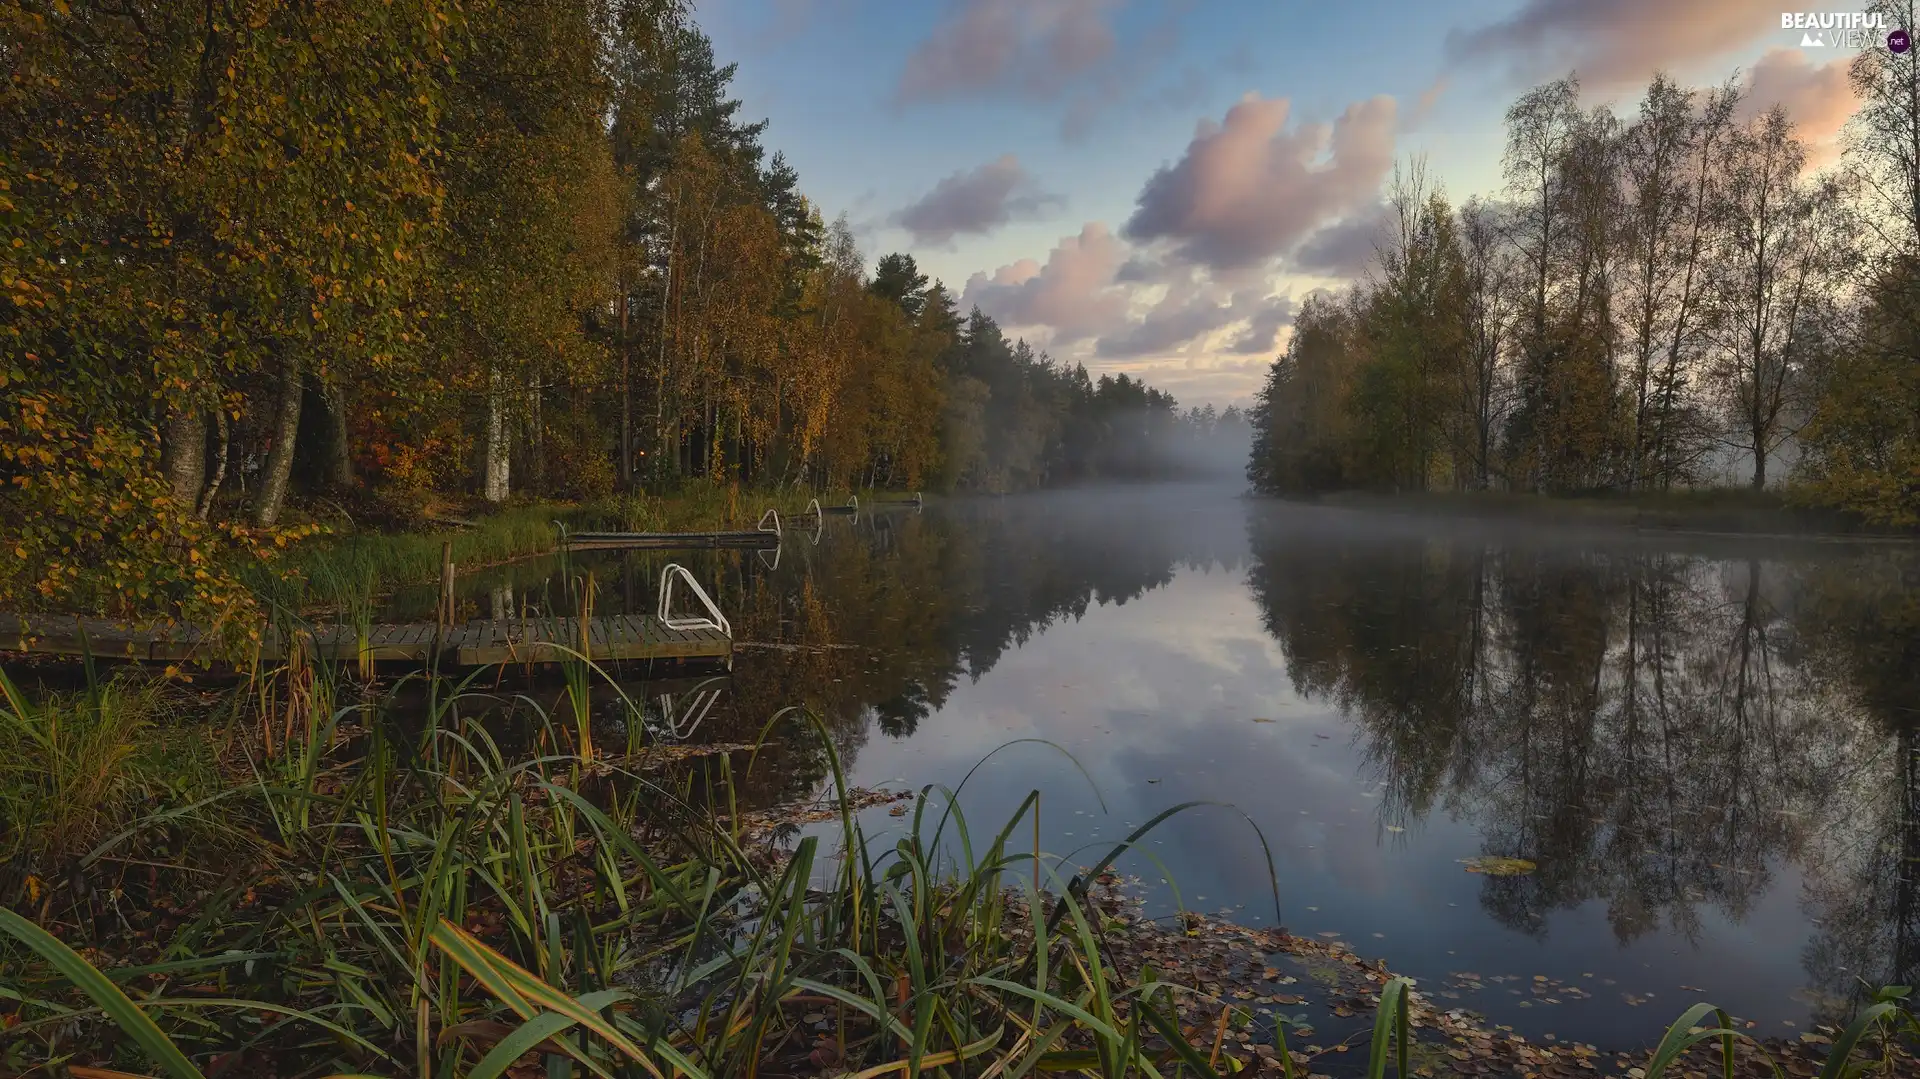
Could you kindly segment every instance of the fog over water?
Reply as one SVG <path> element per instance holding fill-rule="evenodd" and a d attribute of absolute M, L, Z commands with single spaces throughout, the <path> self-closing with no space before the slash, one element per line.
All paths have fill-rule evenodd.
<path fill-rule="evenodd" d="M 1920 767 L 1913 752 L 1920 697 L 1920 553 L 1911 548 L 1691 539 L 1572 529 L 1533 529 L 1250 500 L 1228 480 L 963 500 L 826 521 L 817 538 L 790 532 L 781 552 L 676 557 L 714 585 L 742 643 L 737 664 L 690 739 L 751 740 L 779 707 L 804 702 L 824 717 L 858 785 L 956 784 L 991 753 L 961 795 L 975 832 L 1000 824 L 1030 789 L 1042 789 L 1045 850 L 1084 862 L 1161 809 L 1195 798 L 1231 802 L 1256 822 L 1274 851 L 1284 925 L 1300 934 L 1335 934 L 1439 996 L 1527 1034 L 1627 1046 L 1649 1041 L 1688 1004 L 1705 998 L 1781 1036 L 1833 1015 L 1860 983 L 1909 982 L 1920 973 Z M 1123 868 L 1145 880 L 1156 908 L 1184 905 L 1264 926 L 1275 918 L 1260 842 L 1232 811 L 1202 807 L 1170 819 Z M 825 754 L 796 735 L 773 748 L 747 785 L 765 801 L 817 792 L 826 776 Z M 648 608 L 656 559 L 605 557 L 592 562 L 607 610 Z M 557 569 L 529 563 L 473 580 L 472 602 L 548 595 Z M 1490 856 L 1529 859 L 1537 871 L 1507 878 L 1467 872 L 1471 860 Z M 691 686 L 634 686 L 657 709 L 684 710 Z M 905 825 L 881 810 L 866 821 L 885 844 Z"/>

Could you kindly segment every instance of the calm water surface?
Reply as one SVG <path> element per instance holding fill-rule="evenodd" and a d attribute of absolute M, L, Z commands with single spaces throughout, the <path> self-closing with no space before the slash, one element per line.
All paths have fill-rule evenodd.
<path fill-rule="evenodd" d="M 1687 1005 L 1704 998 L 1787 1037 L 1840 1013 L 1859 986 L 1920 977 L 1920 555 L 1911 549 L 1537 532 L 1240 500 L 1231 491 L 1179 487 L 968 501 L 826 522 L 818 537 L 790 534 L 778 556 L 719 553 L 679 557 L 720 599 L 744 645 L 728 680 L 634 686 L 658 725 L 690 740 L 751 740 L 779 707 L 806 702 L 824 717 L 857 785 L 956 784 L 989 753 L 960 798 L 976 833 L 1005 819 L 1030 789 L 1042 789 L 1045 850 L 1084 862 L 1160 810 L 1191 799 L 1230 802 L 1266 835 L 1280 882 L 1280 923 L 1298 934 L 1336 935 L 1438 995 L 1525 1033 L 1628 1047 L 1647 1043 Z M 1199 807 L 1168 820 L 1122 868 L 1148 883 L 1152 900 L 1268 926 L 1276 918 L 1262 849 L 1249 822 L 1229 808 Z M 659 558 L 607 556 L 504 567 L 466 581 L 469 614 L 567 605 L 565 581 L 593 573 L 599 611 L 650 610 Z M 815 793 L 826 778 L 825 753 L 796 735 L 748 783 L 766 800 Z M 1528 858 L 1538 871 L 1503 879 L 1466 871 L 1482 856 Z M 877 810 L 866 827 L 893 836 L 906 824 Z M 431 594 L 401 599 L 430 611 Z"/>

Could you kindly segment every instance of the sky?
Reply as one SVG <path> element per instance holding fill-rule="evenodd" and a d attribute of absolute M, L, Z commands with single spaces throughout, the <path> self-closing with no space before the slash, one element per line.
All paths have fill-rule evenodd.
<path fill-rule="evenodd" d="M 829 220 L 845 213 L 870 261 L 903 250 L 962 299 L 1060 361 L 1084 363 L 1094 376 L 1126 372 L 1171 392 L 1185 405 L 1250 404 L 1305 295 L 1358 280 L 1375 250 L 1384 191 L 1395 170 L 1419 158 L 1450 200 L 1500 194 L 1504 110 L 1525 88 L 1575 71 L 1586 101 L 1630 116 L 1655 70 L 1697 87 L 1738 81 L 1748 116 L 1784 104 L 1820 166 L 1837 158 L 1837 134 L 1854 105 L 1844 69 L 1854 54 L 1833 30 L 1783 29 L 1782 13 L 1859 12 L 1860 3 L 1793 9 L 1809 0 L 865 0 L 708 0 L 695 10 L 721 61 L 739 63 L 734 86 L 746 116 L 771 121 L 763 142 L 792 160 L 804 190 Z"/>

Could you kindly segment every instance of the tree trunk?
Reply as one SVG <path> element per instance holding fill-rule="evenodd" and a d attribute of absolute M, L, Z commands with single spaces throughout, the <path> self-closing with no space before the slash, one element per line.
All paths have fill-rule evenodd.
<path fill-rule="evenodd" d="M 341 381 L 336 378 L 323 381 L 322 390 L 328 413 L 328 442 L 326 464 L 328 486 L 338 491 L 347 491 L 354 486 L 355 478 L 353 468 L 348 396 L 347 389 Z"/>
<path fill-rule="evenodd" d="M 222 407 L 215 410 L 217 426 L 217 451 L 213 473 L 200 497 L 196 512 L 197 517 L 203 521 L 208 519 L 210 512 L 227 472 L 230 452 L 230 431 L 226 410 Z"/>
<path fill-rule="evenodd" d="M 629 334 L 630 291 L 623 275 L 620 284 L 619 342 L 620 360 L 620 491 L 631 491 L 634 471 L 632 408 L 631 353 Z"/>
<path fill-rule="evenodd" d="M 195 505 L 205 481 L 206 453 L 206 419 L 204 411 L 196 405 L 175 407 L 168 417 L 164 445 L 164 469 L 175 504 L 190 511 Z"/>
<path fill-rule="evenodd" d="M 486 429 L 483 485 L 485 498 L 490 502 L 499 503 L 505 501 L 510 491 L 509 465 L 510 461 L 504 392 L 499 375 L 497 371 L 490 373 Z"/>
<path fill-rule="evenodd" d="M 527 477 L 523 486 L 535 497 L 545 490 L 546 468 L 544 423 L 542 416 L 542 400 L 543 390 L 537 380 L 531 380 L 528 397 L 527 433 L 530 447 Z"/>
<path fill-rule="evenodd" d="M 293 461 L 304 392 L 302 365 L 297 355 L 289 353 L 281 374 L 281 393 L 273 424 L 272 443 L 262 476 L 259 494 L 255 504 L 254 520 L 257 527 L 268 528 L 275 524 L 283 508 Z"/>
<path fill-rule="evenodd" d="M 1763 490 L 1766 485 L 1766 470 L 1768 454 L 1765 445 L 1765 439 L 1760 433 L 1756 432 L 1753 445 L 1754 463 L 1754 472 L 1752 480 L 1752 486 L 1754 490 Z"/>

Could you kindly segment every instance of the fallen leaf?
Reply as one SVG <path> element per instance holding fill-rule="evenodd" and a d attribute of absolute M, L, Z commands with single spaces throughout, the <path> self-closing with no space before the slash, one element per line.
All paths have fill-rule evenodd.
<path fill-rule="evenodd" d="M 1530 874 L 1537 869 L 1536 863 L 1525 859 L 1493 856 L 1484 856 L 1471 859 L 1460 860 L 1468 872 L 1500 877 Z"/>

